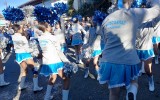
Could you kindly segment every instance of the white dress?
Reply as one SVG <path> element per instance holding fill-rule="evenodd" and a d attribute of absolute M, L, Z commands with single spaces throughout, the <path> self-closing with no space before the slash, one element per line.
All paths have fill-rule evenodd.
<path fill-rule="evenodd" d="M 14 49 L 16 54 L 16 61 L 19 65 L 22 61 L 28 60 L 26 59 L 32 59 L 29 48 L 28 41 L 25 36 L 23 36 L 19 33 L 14 33 L 16 34 L 12 35 L 12 40 L 14 45 Z"/>
<path fill-rule="evenodd" d="M 80 24 L 77 23 L 73 25 L 72 28 L 72 33 L 71 31 L 72 37 L 72 41 L 71 45 L 73 46 L 83 44 L 82 33 L 83 31 L 83 34 L 86 34 L 86 32 Z"/>
<path fill-rule="evenodd" d="M 40 73 L 46 76 L 48 76 L 52 74 L 58 74 L 58 71 L 62 69 L 63 69 L 63 65 L 64 65 L 61 59 L 58 54 L 59 47 L 61 47 L 57 44 L 56 40 L 57 42 L 57 38 L 53 35 L 49 34 L 51 33 L 45 32 L 47 33 L 42 34 L 38 39 L 40 46 L 42 50 L 42 56 L 43 54 L 42 62 L 42 66 L 41 71 Z"/>

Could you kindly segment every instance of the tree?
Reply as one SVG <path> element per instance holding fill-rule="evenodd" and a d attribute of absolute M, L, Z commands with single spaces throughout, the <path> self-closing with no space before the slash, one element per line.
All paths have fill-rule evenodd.
<path fill-rule="evenodd" d="M 111 4 L 110 1 L 112 0 L 94 0 L 94 3 L 93 4 L 89 4 L 87 3 L 83 4 L 83 6 L 77 11 L 74 10 L 73 5 L 74 0 L 70 0 L 68 1 L 69 9 L 68 15 L 73 16 L 71 15 L 79 14 L 83 16 L 92 16 L 93 15 L 95 10 L 99 10 L 105 13 L 107 13 L 108 8 L 112 5 Z"/>

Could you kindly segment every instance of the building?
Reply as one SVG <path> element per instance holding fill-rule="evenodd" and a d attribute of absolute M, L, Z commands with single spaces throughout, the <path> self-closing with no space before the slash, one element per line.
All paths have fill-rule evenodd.
<path fill-rule="evenodd" d="M 9 23 L 9 21 L 6 21 L 4 18 L 2 14 L 0 14 L 0 27 L 3 26 L 7 26 Z"/>
<path fill-rule="evenodd" d="M 74 9 L 77 10 L 81 8 L 84 4 L 92 4 L 97 0 L 74 0 L 73 5 Z"/>
<path fill-rule="evenodd" d="M 1 13 L 0 15 L 0 19 L 4 19 L 3 15 Z"/>
<path fill-rule="evenodd" d="M 30 5 L 37 6 L 41 6 L 50 7 L 54 5 L 54 3 L 62 2 L 67 3 L 68 3 L 68 0 L 33 0 L 29 1 L 19 6 L 19 8 L 24 8 L 22 7 Z"/>

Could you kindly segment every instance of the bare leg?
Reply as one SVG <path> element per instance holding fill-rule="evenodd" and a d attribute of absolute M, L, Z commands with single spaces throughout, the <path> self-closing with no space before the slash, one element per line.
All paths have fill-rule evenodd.
<path fill-rule="evenodd" d="M 51 74 L 49 79 L 47 88 L 46 93 L 44 99 L 45 100 L 49 100 L 53 98 L 52 96 L 51 98 L 51 91 L 54 84 L 57 78 L 57 75 L 55 74 L 52 75 Z"/>
<path fill-rule="evenodd" d="M 34 87 L 33 91 L 35 92 L 40 91 L 44 88 L 43 87 L 39 87 L 38 82 L 38 72 L 36 68 L 35 69 L 35 64 L 33 60 L 32 59 L 28 59 L 26 62 L 32 70 L 33 74 L 33 79 Z"/>
<path fill-rule="evenodd" d="M 62 96 L 62 100 L 68 100 L 69 90 L 70 82 L 70 78 L 64 76 L 63 70 L 59 70 L 59 75 L 63 80 L 63 85 Z"/>
<path fill-rule="evenodd" d="M 96 70 L 98 71 L 99 69 L 98 62 L 99 56 L 95 56 L 97 57 L 94 57 L 93 63 Z"/>
<path fill-rule="evenodd" d="M 0 74 L 3 74 L 3 67 L 1 57 L 0 60 Z"/>
<path fill-rule="evenodd" d="M 149 59 L 145 61 L 145 69 L 147 76 L 148 74 L 149 85 L 149 89 L 150 91 L 154 91 L 154 83 L 152 71 L 152 59 Z"/>
<path fill-rule="evenodd" d="M 155 64 L 158 64 L 159 63 L 158 58 L 158 44 L 153 44 L 155 57 Z"/>
<path fill-rule="evenodd" d="M 98 73 L 99 69 L 98 62 L 99 56 L 96 56 L 93 61 L 94 66 L 97 74 L 97 79 L 98 81 L 100 77 L 99 76 L 99 71 Z"/>
<path fill-rule="evenodd" d="M 85 73 L 84 78 L 87 78 L 89 74 L 89 69 L 90 59 L 86 59 L 84 60 L 85 66 L 84 64 L 85 69 Z"/>
<path fill-rule="evenodd" d="M 113 88 L 109 89 L 110 93 L 109 96 L 109 100 L 119 100 L 120 96 L 120 87 L 118 88 Z"/>
<path fill-rule="evenodd" d="M 3 74 L 3 66 L 1 56 L 0 59 L 0 74 Z M 0 55 L 2 51 L 0 48 Z"/>
<path fill-rule="evenodd" d="M 75 50 L 76 62 L 76 63 L 80 63 L 77 61 L 79 60 L 78 55 L 78 47 L 76 46 L 74 46 Z"/>
<path fill-rule="evenodd" d="M 78 53 L 78 57 L 80 65 L 81 64 L 83 64 L 81 56 L 82 49 L 82 45 L 78 45 L 77 49 Z"/>
<path fill-rule="evenodd" d="M 20 79 L 21 79 L 19 86 L 19 90 L 23 90 L 23 89 L 27 88 L 25 84 L 26 77 L 28 72 L 27 69 L 27 65 L 24 61 L 20 63 L 21 71 Z"/>

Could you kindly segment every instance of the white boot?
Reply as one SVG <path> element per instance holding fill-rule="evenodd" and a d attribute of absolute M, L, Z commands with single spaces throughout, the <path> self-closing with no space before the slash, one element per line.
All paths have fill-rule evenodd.
<path fill-rule="evenodd" d="M 3 66 L 3 72 L 5 70 L 5 66 Z"/>
<path fill-rule="evenodd" d="M 54 98 L 52 97 L 51 96 L 51 92 L 53 85 L 48 85 L 47 88 L 46 93 L 44 99 L 45 100 L 50 100 Z"/>
<path fill-rule="evenodd" d="M 0 74 L 0 86 L 5 86 L 11 84 L 9 82 L 5 82 L 4 79 L 4 73 L 2 74 Z"/>
<path fill-rule="evenodd" d="M 96 70 L 97 76 L 97 77 L 98 82 L 100 78 L 99 71 L 100 70 Z"/>
<path fill-rule="evenodd" d="M 82 58 L 81 55 L 78 55 L 78 61 L 80 64 L 84 64 L 83 63 L 81 59 Z"/>
<path fill-rule="evenodd" d="M 131 84 L 129 88 L 127 89 L 126 100 L 136 100 L 137 93 L 138 89 L 138 85 L 136 86 L 135 84 Z"/>
<path fill-rule="evenodd" d="M 144 67 L 144 61 L 142 61 L 141 73 L 146 73 Z"/>
<path fill-rule="evenodd" d="M 39 87 L 38 84 L 38 76 L 37 78 L 33 78 L 34 87 L 33 91 L 36 92 L 36 91 L 40 91 L 44 88 L 43 87 Z"/>
<path fill-rule="evenodd" d="M 1 58 L 3 61 L 4 57 L 4 54 L 2 50 L 1 54 Z"/>
<path fill-rule="evenodd" d="M 69 90 L 62 90 L 62 100 L 68 100 Z"/>
<path fill-rule="evenodd" d="M 159 64 L 158 55 L 155 55 L 155 64 Z"/>
<path fill-rule="evenodd" d="M 27 87 L 25 84 L 25 82 L 26 76 L 22 76 L 21 79 L 21 81 L 18 88 L 20 90 L 26 89 Z"/>
<path fill-rule="evenodd" d="M 148 77 L 149 81 L 149 89 L 152 93 L 155 89 L 154 84 L 153 75 L 150 77 Z"/>
<path fill-rule="evenodd" d="M 79 63 L 79 58 L 77 54 L 76 57 L 76 63 Z"/>
<path fill-rule="evenodd" d="M 85 73 L 84 78 L 87 78 L 89 74 L 89 69 L 88 66 L 85 70 Z"/>

